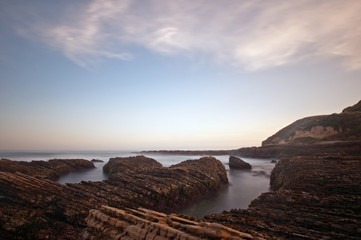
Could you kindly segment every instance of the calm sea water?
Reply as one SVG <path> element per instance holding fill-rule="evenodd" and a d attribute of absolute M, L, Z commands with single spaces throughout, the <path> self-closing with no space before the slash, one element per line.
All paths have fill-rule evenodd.
<path fill-rule="evenodd" d="M 225 165 L 229 181 L 229 184 L 213 195 L 208 197 L 185 208 L 179 211 L 182 213 L 198 217 L 202 217 L 210 213 L 218 213 L 225 210 L 238 209 L 246 209 L 251 201 L 262 193 L 269 190 L 269 176 L 274 166 L 270 159 L 241 158 L 252 165 L 252 171 L 230 170 L 228 164 L 229 155 L 222 155 L 220 156 L 214 156 L 218 159 Z M 0 158 L 5 158 L 13 160 L 24 161 L 57 159 L 71 159 L 78 158 L 90 160 L 95 159 L 103 160 L 104 162 L 94 164 L 96 168 L 79 172 L 66 174 L 58 179 L 57 182 L 62 184 L 69 183 L 77 183 L 83 181 L 100 181 L 108 178 L 103 172 L 102 168 L 111 157 L 125 157 L 138 155 L 129 151 L 90 151 L 84 152 L 80 151 L 38 152 L 0 152 Z M 166 167 L 170 166 L 189 159 L 197 159 L 203 156 L 197 155 L 190 156 L 176 155 L 148 154 L 143 155 L 153 158 Z"/>

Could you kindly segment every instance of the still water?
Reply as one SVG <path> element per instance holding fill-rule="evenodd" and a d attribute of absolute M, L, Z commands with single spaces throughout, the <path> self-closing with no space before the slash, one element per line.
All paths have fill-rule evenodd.
<path fill-rule="evenodd" d="M 262 193 L 269 191 L 269 177 L 274 165 L 269 159 L 241 158 L 252 165 L 252 170 L 246 171 L 229 169 L 228 163 L 229 155 L 222 155 L 220 156 L 214 156 L 224 164 L 228 174 L 229 183 L 216 193 L 179 211 L 182 213 L 198 217 L 202 217 L 210 213 L 219 213 L 225 210 L 238 209 L 246 209 L 251 201 Z M 103 174 L 102 168 L 111 157 L 125 157 L 138 155 L 129 151 L 89 151 L 85 152 L 75 151 L 69 151 L 65 152 L 0 152 L 0 158 L 4 158 L 21 161 L 42 160 L 47 160 L 56 158 L 61 159 L 73 159 L 78 158 L 90 160 L 95 159 L 102 160 L 105 162 L 94 162 L 96 168 L 79 172 L 66 174 L 58 179 L 57 182 L 62 184 L 69 183 L 78 183 L 82 181 L 99 181 L 107 179 L 107 175 Z M 197 159 L 203 156 L 197 155 L 190 156 L 178 155 L 145 154 L 145 156 L 153 158 L 166 167 L 170 166 L 189 159 Z"/>

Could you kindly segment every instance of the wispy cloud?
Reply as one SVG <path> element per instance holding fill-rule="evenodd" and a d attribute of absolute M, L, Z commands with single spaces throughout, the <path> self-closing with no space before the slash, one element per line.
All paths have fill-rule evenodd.
<path fill-rule="evenodd" d="M 94 0 L 86 5 L 63 13 L 62 22 L 44 24 L 39 28 L 42 41 L 64 53 L 69 58 L 80 65 L 85 66 L 100 57 L 113 58 L 128 60 L 134 57 L 129 50 L 131 46 L 140 46 L 160 54 L 171 55 L 184 54 L 205 55 L 216 61 L 230 64 L 248 70 L 256 70 L 270 68 L 294 63 L 300 61 L 323 58 L 336 57 L 340 58 L 345 68 L 350 70 L 361 69 L 361 29 L 359 25 L 361 21 L 361 0 L 308 0 L 292 1 L 276 0 L 264 1 L 260 0 L 246 1 L 233 0 L 227 1 L 206 0 L 172 1 L 151 0 L 147 1 L 117 0 Z"/>

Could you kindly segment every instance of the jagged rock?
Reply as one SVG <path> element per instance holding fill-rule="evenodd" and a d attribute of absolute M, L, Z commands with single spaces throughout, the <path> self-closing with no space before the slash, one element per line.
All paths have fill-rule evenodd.
<path fill-rule="evenodd" d="M 275 160 L 271 160 L 271 163 L 277 163 L 277 161 Z"/>
<path fill-rule="evenodd" d="M 361 195 L 361 164 L 360 157 L 325 156 L 321 156 L 317 157 L 296 157 L 288 159 L 281 159 L 276 165 L 271 174 L 271 179 L 270 184 L 273 190 L 277 190 L 282 189 L 290 190 L 308 191 L 306 192 L 314 191 L 318 194 L 322 193 L 327 194 L 332 194 L 330 193 Z"/>
<path fill-rule="evenodd" d="M 228 183 L 225 167 L 220 161 L 212 157 L 204 157 L 198 160 L 189 160 L 172 166 L 168 168 L 164 167 L 154 168 L 144 171 L 136 173 L 129 171 L 125 171 L 120 174 L 116 174 L 111 178 L 104 182 L 112 186 L 116 186 L 119 190 L 117 191 L 122 193 L 122 197 L 128 200 L 130 199 L 133 207 L 137 207 L 141 206 L 162 211 L 171 211 L 201 198 L 205 195 L 212 193 L 219 189 L 222 185 Z M 137 165 L 133 165 L 134 169 L 138 169 Z M 121 207 L 121 205 L 114 205 L 117 207 Z M 89 188 L 94 184 L 89 184 Z M 94 192 L 98 187 L 96 185 Z M 104 192 L 110 192 L 105 189 Z M 143 164 L 140 160 L 139 164 Z"/>
<path fill-rule="evenodd" d="M 232 228 L 268 239 L 360 239 L 361 214 L 361 157 L 322 156 L 317 157 L 300 157 L 280 160 L 272 172 L 271 183 L 272 188 L 278 191 L 264 193 L 252 202 L 247 210 L 233 210 L 219 214 L 210 215 L 205 218 L 209 221 L 221 222 Z"/>
<path fill-rule="evenodd" d="M 137 173 L 144 172 L 144 171 L 162 167 L 162 165 L 154 159 L 146 157 L 142 155 L 141 156 L 129 157 L 122 157 L 110 158 L 109 162 L 103 166 L 103 171 L 106 173 L 110 176 L 111 176 L 115 174 L 132 173 Z"/>
<path fill-rule="evenodd" d="M 252 166 L 248 163 L 239 158 L 232 156 L 230 156 L 229 159 L 229 167 L 232 169 L 245 169 L 247 170 L 252 169 Z"/>
<path fill-rule="evenodd" d="M 86 192 L 74 191 L 67 187 L 49 180 L 40 179 L 18 172 L 14 173 L 4 172 L 0 172 L 0 233 L 1 239 L 62 239 L 63 236 L 67 239 L 81 239 L 79 228 L 85 228 L 85 218 L 88 214 L 89 209 L 100 207 L 101 202 L 98 198 L 90 197 Z M 71 232 L 71 236 L 67 235 Z"/>
<path fill-rule="evenodd" d="M 0 159 L 0 171 L 13 172 L 11 173 L 20 172 L 39 178 L 49 179 L 54 180 L 67 173 L 86 169 L 95 168 L 94 164 L 88 160 L 80 159 L 54 159 L 47 161 L 33 161 L 29 162 L 19 161 L 15 161 L 4 159 Z"/>
<path fill-rule="evenodd" d="M 240 232 L 216 223 L 193 221 L 173 215 L 169 215 L 141 208 L 136 210 L 132 209 L 123 210 L 107 206 L 103 206 L 98 210 L 90 210 L 89 215 L 86 219 L 88 227 L 84 235 L 86 239 L 106 239 L 110 240 L 141 239 L 188 239 L 192 240 L 203 239 L 253 239 L 252 235 Z"/>
<path fill-rule="evenodd" d="M 133 208 L 144 207 L 156 210 L 170 211 L 184 206 L 184 205 L 215 191 L 228 181 L 225 168 L 219 160 L 211 157 L 205 157 L 198 160 L 190 160 L 167 168 L 163 167 L 151 169 L 140 173 L 128 172 L 117 174 L 114 178 L 100 182 L 84 182 L 77 184 L 60 185 L 49 180 L 36 178 L 19 172 L 0 172 L 0 236 L 6 236 L 6 239 L 39 239 L 43 236 L 49 235 L 51 239 L 60 239 L 70 232 L 74 232 L 75 237 L 70 239 L 80 239 L 80 231 L 86 226 L 84 221 L 90 209 L 98 209 L 101 204 L 120 208 L 129 207 Z"/>

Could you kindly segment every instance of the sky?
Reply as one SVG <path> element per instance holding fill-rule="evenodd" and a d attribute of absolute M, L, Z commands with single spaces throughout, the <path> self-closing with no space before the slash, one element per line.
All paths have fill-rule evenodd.
<path fill-rule="evenodd" d="M 301 0 L 297 1 L 275 0 L 264 1 L 260 0 L 176 0 L 172 1 L 156 0 L 78 0 L 49 1 L 37 0 L 0 0 L 0 150 L 139 150 L 162 149 L 232 149 L 251 146 L 260 146 L 262 141 L 282 128 L 303 117 L 341 112 L 343 108 L 357 103 L 361 98 L 361 0 Z"/>

